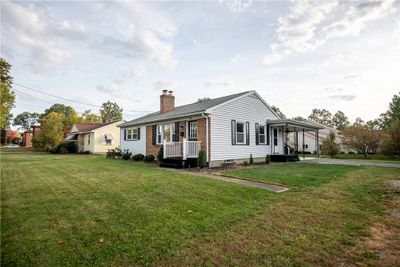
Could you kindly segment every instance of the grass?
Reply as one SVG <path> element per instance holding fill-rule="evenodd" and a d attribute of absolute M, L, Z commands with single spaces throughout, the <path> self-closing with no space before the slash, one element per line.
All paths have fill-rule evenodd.
<path fill-rule="evenodd" d="M 365 159 L 363 154 L 350 154 L 346 153 L 348 154 L 336 154 L 333 159 L 347 159 L 354 160 L 352 159 L 361 160 L 390 162 L 394 162 L 399 163 L 400 159 L 400 157 L 398 156 L 394 156 L 392 157 L 381 154 L 367 154 L 367 156 Z M 315 154 L 305 154 L 305 157 L 317 157 L 317 155 Z M 332 158 L 328 155 L 320 155 L 321 158 Z M 299 154 L 299 158 L 300 157 L 304 156 L 300 153 Z"/>
<path fill-rule="evenodd" d="M 81 266 L 88 265 L 109 266 L 162 265 L 166 266 L 197 265 L 335 265 L 339 262 L 350 264 L 380 264 L 375 252 L 358 245 L 362 237 L 368 236 L 369 228 L 385 218 L 385 202 L 394 195 L 387 192 L 383 185 L 388 179 L 400 179 L 400 170 L 366 167 L 303 164 L 273 165 L 246 169 L 230 174 L 251 179 L 249 171 L 263 177 L 263 181 L 274 182 L 288 185 L 293 188 L 285 193 L 278 194 L 197 176 L 178 173 L 142 163 L 118 160 L 107 160 L 102 157 L 87 155 L 53 155 L 32 153 L 1 155 L 1 264 L 5 266 Z"/>

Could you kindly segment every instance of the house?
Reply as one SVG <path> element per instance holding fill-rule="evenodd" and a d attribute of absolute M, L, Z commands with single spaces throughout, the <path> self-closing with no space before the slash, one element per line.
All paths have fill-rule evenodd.
<path fill-rule="evenodd" d="M 262 97 L 256 91 L 249 91 L 226 96 L 181 106 L 175 107 L 175 97 L 172 91 L 163 90 L 160 96 L 160 110 L 136 119 L 120 124 L 121 149 L 128 149 L 134 154 L 150 154 L 157 156 L 159 149 L 163 147 L 164 163 L 174 159 L 175 164 L 189 165 L 194 166 L 200 150 L 204 150 L 206 154 L 206 161 L 210 167 L 216 167 L 224 163 L 234 162 L 241 163 L 246 160 L 252 155 L 254 161 L 265 161 L 266 154 L 273 155 L 277 161 L 281 155 L 287 161 L 289 152 L 286 142 L 288 132 L 301 130 L 310 131 L 318 131 L 319 127 L 311 124 L 289 120 L 280 119 Z"/>
<path fill-rule="evenodd" d="M 33 145 L 33 141 L 32 143 L 33 137 L 33 132 L 31 130 L 27 130 L 22 133 L 22 146 L 27 147 L 32 147 Z"/>
<path fill-rule="evenodd" d="M 335 134 L 337 145 L 338 143 L 340 147 L 340 151 L 348 152 L 348 150 L 342 143 L 343 135 L 342 131 L 326 125 L 317 122 L 311 121 L 307 121 L 307 123 L 320 127 L 320 130 L 318 132 L 318 142 L 319 150 L 322 151 L 322 145 L 323 141 L 327 138 L 331 131 Z M 310 153 L 315 154 L 317 150 L 316 148 L 317 144 L 316 136 L 315 132 L 304 132 L 304 153 Z M 295 146 L 295 135 L 289 135 L 288 145 L 294 148 Z M 303 141 L 302 135 L 300 136 L 298 145 L 299 149 L 299 153 L 302 153 Z"/>
<path fill-rule="evenodd" d="M 120 120 L 119 122 L 115 122 L 103 124 L 97 123 L 82 123 L 74 124 L 70 130 L 70 134 L 66 137 L 65 141 L 76 141 L 78 144 L 78 153 L 89 152 L 94 154 L 101 153 L 106 153 L 108 149 L 111 149 L 120 146 L 120 139 L 119 128 L 116 126 L 122 122 Z"/>

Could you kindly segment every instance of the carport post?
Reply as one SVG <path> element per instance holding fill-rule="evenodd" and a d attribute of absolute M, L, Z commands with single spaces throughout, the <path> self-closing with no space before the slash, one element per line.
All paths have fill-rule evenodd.
<path fill-rule="evenodd" d="M 316 133 L 316 142 L 317 146 L 316 148 L 317 154 L 318 159 L 320 155 L 319 144 L 319 130 L 317 130 Z"/>

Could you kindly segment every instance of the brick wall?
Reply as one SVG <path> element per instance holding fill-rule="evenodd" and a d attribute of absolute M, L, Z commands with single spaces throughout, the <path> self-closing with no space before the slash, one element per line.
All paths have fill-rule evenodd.
<path fill-rule="evenodd" d="M 23 135 L 23 146 L 28 147 L 32 147 L 32 132 L 25 132 Z"/>

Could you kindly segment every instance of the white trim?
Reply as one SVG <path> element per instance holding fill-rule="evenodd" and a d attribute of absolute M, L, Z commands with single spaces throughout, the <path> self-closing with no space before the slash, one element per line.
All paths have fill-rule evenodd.
<path fill-rule="evenodd" d="M 235 128 L 236 135 L 236 137 L 235 135 L 236 140 L 235 144 L 238 145 L 242 145 L 246 144 L 247 131 L 246 126 L 246 122 L 244 122 L 236 121 L 235 125 L 236 129 Z M 238 139 L 238 133 L 237 128 L 238 124 L 242 124 L 243 126 L 243 133 L 242 131 L 243 137 L 243 142 L 239 142 Z"/>

